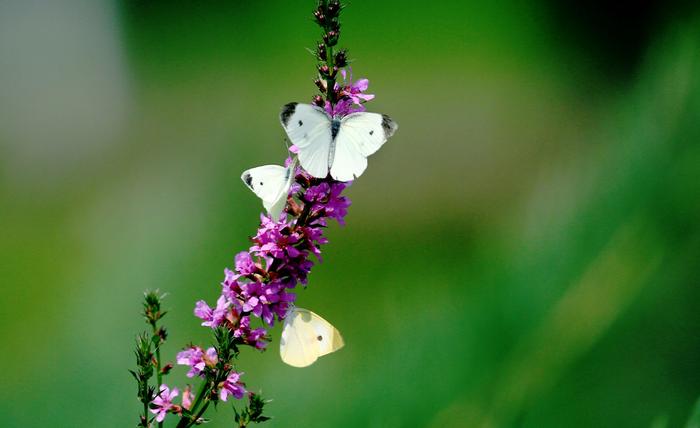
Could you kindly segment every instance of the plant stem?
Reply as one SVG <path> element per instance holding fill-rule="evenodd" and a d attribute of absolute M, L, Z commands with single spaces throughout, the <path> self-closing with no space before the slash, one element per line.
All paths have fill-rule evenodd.
<path fill-rule="evenodd" d="M 148 428 L 150 425 L 148 421 L 149 416 L 148 413 L 148 404 L 150 403 L 144 402 L 144 423 L 143 427 L 146 428 Z"/>
<path fill-rule="evenodd" d="M 335 77 L 331 77 L 329 76 L 326 81 L 327 83 L 327 97 L 332 109 L 336 104 L 334 85 L 335 87 Z M 333 48 L 329 46 L 326 46 L 327 56 L 327 64 L 331 74 L 333 73 L 333 61 L 334 63 L 333 54 Z"/>
<path fill-rule="evenodd" d="M 162 383 L 161 362 L 160 347 L 161 342 L 160 339 L 160 335 L 158 335 L 156 322 L 152 323 L 153 332 L 153 336 L 158 338 L 158 344 L 155 349 L 156 363 L 156 373 L 157 383 L 156 388 L 159 390 Z M 158 422 L 158 427 L 163 428 L 163 421 Z"/>
<path fill-rule="evenodd" d="M 197 407 L 201 404 L 201 402 L 204 397 L 208 392 L 207 387 L 210 383 L 206 381 L 204 381 L 198 392 L 198 394 L 195 398 L 195 402 L 193 404 L 192 408 L 190 409 L 192 413 L 193 412 L 196 411 Z"/>
<path fill-rule="evenodd" d="M 334 87 L 335 85 L 335 76 L 333 73 L 334 60 L 333 53 L 333 48 L 324 42 L 326 49 L 326 63 L 330 72 L 326 80 L 326 91 L 327 99 L 331 105 L 331 109 L 335 106 L 336 100 Z M 328 17 L 328 0 L 322 0 L 321 4 L 323 9 L 324 15 Z M 331 24 L 329 19 L 324 26 L 324 32 L 327 33 L 331 30 Z"/>
<path fill-rule="evenodd" d="M 192 424 L 194 424 L 204 413 L 208 407 L 211 401 L 207 400 L 202 408 L 194 417 L 191 423 Z M 192 425 L 188 425 L 184 428 L 187 428 Z"/>

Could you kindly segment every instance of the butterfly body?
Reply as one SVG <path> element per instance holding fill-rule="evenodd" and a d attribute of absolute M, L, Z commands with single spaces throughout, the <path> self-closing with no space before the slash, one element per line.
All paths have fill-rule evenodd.
<path fill-rule="evenodd" d="M 397 123 L 387 116 L 376 113 L 360 112 L 352 113 L 341 117 L 328 115 L 324 109 L 313 105 L 294 103 L 290 103 L 284 106 L 280 115 L 280 120 L 291 142 L 298 147 L 301 166 L 311 175 L 318 178 L 325 178 L 329 173 L 337 181 L 349 181 L 361 175 L 367 167 L 367 157 L 377 151 L 398 128 Z"/>
<path fill-rule="evenodd" d="M 340 129 L 341 121 L 337 116 L 334 116 L 331 123 L 331 134 L 334 144 L 337 135 Z"/>

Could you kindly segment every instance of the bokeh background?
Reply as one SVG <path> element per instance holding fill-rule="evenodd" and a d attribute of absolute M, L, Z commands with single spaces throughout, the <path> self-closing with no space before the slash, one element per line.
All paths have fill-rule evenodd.
<path fill-rule="evenodd" d="M 356 77 L 370 78 L 371 110 L 391 114 L 400 125 L 399 133 L 370 160 L 368 171 L 347 191 L 353 202 L 346 227 L 332 226 L 323 264 L 313 270 L 309 288 L 299 293 L 298 304 L 320 313 L 342 331 L 347 347 L 304 370 L 282 365 L 277 353 L 279 325 L 269 353 L 245 352 L 240 363 L 249 387 L 271 398 L 269 427 L 684 427 L 700 391 L 700 11 L 697 2 L 641 2 L 633 7 L 599 1 L 454 1 L 432 2 L 354 0 L 344 13 L 341 45 L 350 49 Z M 0 1 L 0 424 L 4 427 L 134 427 L 139 408 L 130 374 L 134 336 L 145 327 L 138 314 L 144 288 L 166 290 L 170 338 L 163 353 L 171 359 L 188 342 L 207 344 L 210 338 L 191 313 L 196 299 L 215 300 L 224 270 L 257 227 L 261 204 L 239 181 L 241 171 L 255 165 L 280 162 L 285 158 L 284 135 L 277 118 L 280 107 L 290 101 L 307 101 L 314 93 L 314 61 L 309 52 L 319 34 L 309 17 L 314 1 L 241 1 L 67 0 L 51 2 Z M 212 427 L 232 426 L 232 412 L 223 405 L 213 416 Z M 167 383 L 184 386 L 184 370 L 176 368 Z"/>

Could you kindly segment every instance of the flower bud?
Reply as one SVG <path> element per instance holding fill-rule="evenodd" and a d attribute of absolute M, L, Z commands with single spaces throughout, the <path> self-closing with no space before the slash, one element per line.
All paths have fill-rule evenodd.
<path fill-rule="evenodd" d="M 327 8 L 329 16 L 333 17 L 338 16 L 339 13 L 341 8 L 340 1 L 338 0 L 331 0 L 328 5 L 328 8 Z"/>
<path fill-rule="evenodd" d="M 322 26 L 325 25 L 326 19 L 325 15 L 323 13 L 320 9 L 318 9 L 313 12 L 313 14 L 315 19 L 318 24 Z"/>
<path fill-rule="evenodd" d="M 339 32 L 334 30 L 332 30 L 325 34 L 324 33 L 323 39 L 327 46 L 333 46 L 337 44 L 339 36 Z"/>
<path fill-rule="evenodd" d="M 172 369 L 173 368 L 173 364 L 171 363 L 169 363 L 165 365 L 165 366 L 161 368 L 161 372 L 163 375 L 167 375 Z"/>
<path fill-rule="evenodd" d="M 317 47 L 316 53 L 319 60 L 320 61 L 326 61 L 327 59 L 327 53 L 325 44 L 321 43 L 319 43 Z"/>
<path fill-rule="evenodd" d="M 330 68 L 325 64 L 324 64 L 319 67 L 319 73 L 321 76 L 322 77 L 326 78 L 330 76 Z"/>
<path fill-rule="evenodd" d="M 319 79 L 316 79 L 314 82 L 315 84 L 321 92 L 325 92 L 326 90 L 326 82 Z"/>
<path fill-rule="evenodd" d="M 335 55 L 335 57 L 334 62 L 337 67 L 342 68 L 346 66 L 347 66 L 347 51 L 345 49 L 338 51 Z"/>
<path fill-rule="evenodd" d="M 324 107 L 325 106 L 325 102 L 323 97 L 319 95 L 317 95 L 313 97 L 312 102 L 315 106 L 316 105 L 320 107 Z"/>
<path fill-rule="evenodd" d="M 287 208 L 289 213 L 295 216 L 300 216 L 303 210 L 303 207 L 293 199 L 291 198 L 290 197 L 288 201 L 289 203 Z"/>
<path fill-rule="evenodd" d="M 167 337 L 167 332 L 165 328 L 163 327 L 158 327 L 160 328 L 156 332 L 161 341 L 161 343 L 166 341 Z"/>

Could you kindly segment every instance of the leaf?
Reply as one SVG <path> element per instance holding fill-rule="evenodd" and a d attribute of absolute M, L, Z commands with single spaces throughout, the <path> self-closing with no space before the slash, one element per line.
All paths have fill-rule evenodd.
<path fill-rule="evenodd" d="M 686 428 L 700 428 L 700 399 L 698 399 L 695 404 L 692 411 L 691 415 L 686 425 Z"/>

